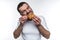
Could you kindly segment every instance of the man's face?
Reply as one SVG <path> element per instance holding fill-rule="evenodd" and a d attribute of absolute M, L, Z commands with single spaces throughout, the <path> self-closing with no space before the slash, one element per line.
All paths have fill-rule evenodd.
<path fill-rule="evenodd" d="M 19 9 L 22 14 L 22 15 L 26 15 L 30 13 L 34 13 L 33 12 L 29 5 L 25 4 L 23 4 Z"/>

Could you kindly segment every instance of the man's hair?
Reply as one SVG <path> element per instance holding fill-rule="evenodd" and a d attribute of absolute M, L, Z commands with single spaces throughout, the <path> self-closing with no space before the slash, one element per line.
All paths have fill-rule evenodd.
<path fill-rule="evenodd" d="M 20 13 L 19 9 L 23 4 L 29 4 L 25 2 L 20 2 L 17 7 L 18 12 L 21 14 L 21 11 Z"/>

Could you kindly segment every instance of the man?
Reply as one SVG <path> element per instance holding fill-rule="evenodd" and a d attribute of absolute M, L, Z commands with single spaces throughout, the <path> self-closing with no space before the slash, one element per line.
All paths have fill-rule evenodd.
<path fill-rule="evenodd" d="M 22 17 L 20 17 L 19 22 L 20 20 L 20 25 L 18 27 L 14 32 L 13 35 L 14 33 L 14 38 L 18 38 L 22 32 L 22 34 L 23 40 L 42 40 L 40 39 L 41 37 L 40 38 L 41 35 L 47 39 L 49 39 L 50 35 L 50 32 L 44 28 L 45 27 L 41 24 L 42 20 L 38 17 L 35 15 L 34 16 L 32 19 L 30 19 L 26 16 L 29 14 L 34 14 L 31 8 L 28 4 L 29 3 L 23 2 L 19 3 L 19 4 L 17 8 L 18 12 L 20 13 Z"/>

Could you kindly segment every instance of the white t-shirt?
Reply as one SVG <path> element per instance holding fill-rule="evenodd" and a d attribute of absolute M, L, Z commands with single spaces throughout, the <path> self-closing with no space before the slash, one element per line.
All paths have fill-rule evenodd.
<path fill-rule="evenodd" d="M 37 27 L 36 27 L 34 22 L 33 21 L 29 21 L 25 23 L 22 31 L 22 36 L 23 40 L 41 40 L 41 35 L 38 30 Z M 47 25 L 46 27 L 46 23 L 44 17 L 40 16 L 37 16 L 41 19 L 41 23 L 46 30 L 48 30 Z"/>

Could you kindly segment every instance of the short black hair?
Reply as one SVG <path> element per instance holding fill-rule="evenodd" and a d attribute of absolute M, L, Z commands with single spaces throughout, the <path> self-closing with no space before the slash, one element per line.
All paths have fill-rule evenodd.
<path fill-rule="evenodd" d="M 29 4 L 25 2 L 20 2 L 17 7 L 18 12 L 21 14 L 21 11 L 20 13 L 19 9 L 23 4 Z"/>

